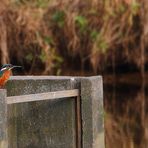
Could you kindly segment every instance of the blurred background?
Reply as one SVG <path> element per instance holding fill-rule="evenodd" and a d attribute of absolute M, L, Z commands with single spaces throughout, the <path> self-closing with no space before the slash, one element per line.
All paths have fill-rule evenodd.
<path fill-rule="evenodd" d="M 84 0 L 86 1 L 78 0 L 0 0 L 0 64 L 10 63 L 23 66 L 23 70 L 19 71 L 14 71 L 14 75 L 69 75 L 78 76 L 103 75 L 104 83 L 105 126 L 105 139 L 107 148 L 148 148 L 148 87 L 147 82 L 148 74 L 147 75 L 148 64 L 148 0 Z"/>

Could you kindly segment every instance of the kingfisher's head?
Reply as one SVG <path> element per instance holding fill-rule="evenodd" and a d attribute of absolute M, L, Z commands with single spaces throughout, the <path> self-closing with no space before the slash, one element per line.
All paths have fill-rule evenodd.
<path fill-rule="evenodd" d="M 13 69 L 14 68 L 18 68 L 16 67 L 20 68 L 22 66 L 18 66 L 10 64 L 4 64 L 1 69 L 0 71 L 2 72 Z"/>

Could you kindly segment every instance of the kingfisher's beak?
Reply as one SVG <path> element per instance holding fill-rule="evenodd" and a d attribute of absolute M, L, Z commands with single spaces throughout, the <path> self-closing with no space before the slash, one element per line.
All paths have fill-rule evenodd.
<path fill-rule="evenodd" d="M 13 66 L 10 68 L 10 70 L 14 68 L 22 68 L 22 66 L 11 65 Z"/>

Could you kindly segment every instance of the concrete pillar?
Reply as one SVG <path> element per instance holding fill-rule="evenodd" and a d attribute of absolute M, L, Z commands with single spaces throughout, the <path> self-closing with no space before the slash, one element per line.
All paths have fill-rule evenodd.
<path fill-rule="evenodd" d="M 94 77 L 81 78 L 81 101 L 82 107 L 81 105 L 82 119 L 82 141 L 83 148 L 104 148 L 104 137 L 103 118 L 103 86 L 102 77 L 98 76 Z"/>
<path fill-rule="evenodd" d="M 2 89 L 0 89 L 0 148 L 8 148 L 8 144 L 7 131 L 7 111 L 6 96 L 6 90 Z"/>

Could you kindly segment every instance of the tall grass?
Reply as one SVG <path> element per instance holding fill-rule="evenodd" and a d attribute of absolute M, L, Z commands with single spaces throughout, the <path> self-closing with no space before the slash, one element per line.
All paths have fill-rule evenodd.
<path fill-rule="evenodd" d="M 78 0 L 73 1 L 69 0 L 30 0 L 32 1 L 24 0 L 14 0 L 9 2 L 2 8 L 1 17 L 3 18 L 3 22 L 7 27 L 7 38 L 5 42 L 8 52 L 5 60 L 1 60 L 1 64 L 5 61 L 20 63 L 26 67 L 30 66 L 28 70 L 31 74 L 35 70 L 45 74 L 50 73 L 54 73 L 61 74 L 61 69 L 67 68 L 73 62 L 77 63 L 77 66 L 82 69 L 89 65 L 89 69 L 92 68 L 95 73 L 104 69 L 109 66 L 114 66 L 126 63 L 133 64 L 133 63 L 139 67 L 141 66 L 141 45 L 144 27 L 142 11 L 143 9 L 143 3 L 139 0 L 99 0 L 101 1 L 93 0 L 82 1 Z M 3 54 L 3 48 L 1 48 L 1 57 Z M 0 34 L 1 38 L 5 38 L 3 34 Z"/>

